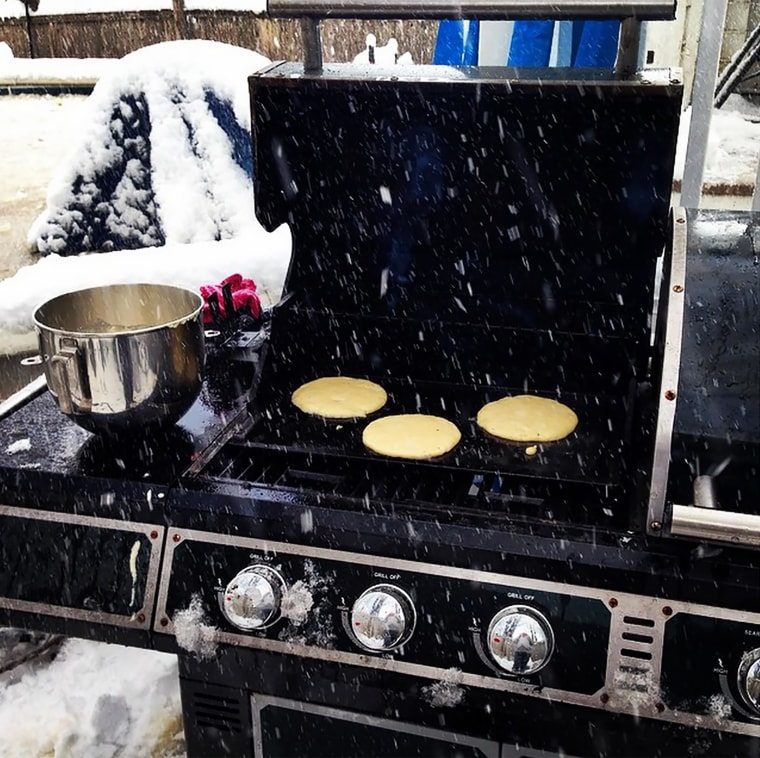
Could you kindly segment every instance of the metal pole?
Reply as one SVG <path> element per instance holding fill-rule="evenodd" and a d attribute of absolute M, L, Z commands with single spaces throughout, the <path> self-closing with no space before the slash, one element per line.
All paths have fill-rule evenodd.
<path fill-rule="evenodd" d="M 671 20 L 675 18 L 676 0 L 339 0 L 267 0 L 267 14 L 274 18 L 299 18 L 306 17 L 380 19 L 473 19 L 486 20 L 549 19 L 553 20 L 618 19 L 633 17 L 643 20 Z"/>
<path fill-rule="evenodd" d="M 304 73 L 321 73 L 323 66 L 320 32 L 319 26 L 320 22 L 318 18 L 310 17 L 301 18 L 301 27 L 302 41 L 304 52 Z"/>
<path fill-rule="evenodd" d="M 699 43 L 692 92 L 691 114 L 681 194 L 681 205 L 686 208 L 697 208 L 700 203 L 706 155 L 723 32 L 728 0 L 704 0 Z"/>
<path fill-rule="evenodd" d="M 755 212 L 760 212 L 760 192 L 759 188 L 760 182 L 760 161 L 759 161 L 752 198 L 751 210 Z"/>
<path fill-rule="evenodd" d="M 632 18 L 622 20 L 619 36 L 617 57 L 615 63 L 615 71 L 617 78 L 624 79 L 628 77 L 638 69 L 642 24 L 638 19 Z"/>

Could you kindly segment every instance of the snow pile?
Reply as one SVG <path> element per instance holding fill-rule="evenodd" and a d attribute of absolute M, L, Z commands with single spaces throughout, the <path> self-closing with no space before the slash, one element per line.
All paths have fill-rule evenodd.
<path fill-rule="evenodd" d="M 28 240 L 41 252 L 66 254 L 226 239 L 260 228 L 253 211 L 250 111 L 247 77 L 270 61 L 254 52 L 226 44 L 200 40 L 161 43 L 138 50 L 120 60 L 117 68 L 98 82 L 88 102 L 88 112 L 80 140 L 59 169 L 48 190 L 47 208 L 31 227 Z"/>
<path fill-rule="evenodd" d="M 177 612 L 172 620 L 177 643 L 180 648 L 192 653 L 201 659 L 212 658 L 216 655 L 218 629 L 209 623 L 200 596 L 194 595 L 188 608 Z"/>
<path fill-rule="evenodd" d="M 462 671 L 456 668 L 451 668 L 444 672 L 442 679 L 433 683 L 433 684 L 422 687 L 420 691 L 422 699 L 434 708 L 446 708 L 455 707 L 462 703 L 465 698 L 465 691 L 461 683 L 462 679 Z"/>
<path fill-rule="evenodd" d="M 65 756 L 69 758 L 112 758 L 116 756 L 160 756 L 170 758 L 185 754 L 176 657 L 161 653 L 72 639 L 67 641 L 59 655 L 51 664 L 26 675 L 17 683 L 0 690 L 0 757 L 5 758 L 35 758 L 39 756 Z"/>
<path fill-rule="evenodd" d="M 25 438 L 23 439 L 17 440 L 7 446 L 6 451 L 9 455 L 13 455 L 17 453 L 22 452 L 29 451 L 31 448 L 31 442 L 29 438 Z"/>
<path fill-rule="evenodd" d="M 310 559 L 304 562 L 304 578 L 295 582 L 284 595 L 282 602 L 282 615 L 289 623 L 278 635 L 279 639 L 290 644 L 312 646 L 328 649 L 334 648 L 335 638 L 330 620 L 333 612 L 329 591 L 336 581 L 334 572 L 321 573 Z"/>
<path fill-rule="evenodd" d="M 760 109 L 738 95 L 731 95 L 723 108 L 714 111 L 711 120 L 704 174 L 704 184 L 709 185 L 719 185 L 729 187 L 754 187 L 760 153 Z M 688 140 L 691 111 L 689 107 L 683 114 L 680 121 L 678 147 L 676 155 L 675 178 L 682 179 Z M 709 204 L 702 203 L 708 208 Z"/>
<path fill-rule="evenodd" d="M 413 60 L 411 54 L 407 52 L 400 56 L 398 53 L 398 43 L 396 39 L 391 36 L 385 46 L 378 47 L 376 41 L 376 37 L 373 33 L 366 36 L 366 45 L 365 49 L 354 57 L 352 62 L 353 64 L 364 65 L 375 64 L 379 66 L 397 65 L 413 65 Z"/>
<path fill-rule="evenodd" d="M 60 166 L 48 189 L 48 207 L 32 226 L 29 240 L 50 255 L 0 282 L 0 353 L 10 354 L 36 348 L 31 315 L 40 303 L 65 292 L 105 284 L 144 282 L 184 286 L 197 291 L 201 285 L 218 282 L 235 272 L 254 280 L 265 307 L 279 300 L 290 257 L 291 235 L 286 225 L 268 234 L 255 219 L 251 172 L 250 115 L 247 76 L 268 61 L 262 55 L 225 44 L 205 41 L 161 42 L 118 60 L 118 72 L 101 80 L 78 114 L 84 125 L 78 141 Z M 78 253 L 105 248 L 113 251 L 64 258 L 56 253 Z"/>
<path fill-rule="evenodd" d="M 70 85 L 79 84 L 91 84 L 117 66 L 118 60 L 102 58 L 78 59 L 15 58 L 12 48 L 5 42 L 0 42 L 0 81 L 11 84 L 29 83 Z"/>
<path fill-rule="evenodd" d="M 303 624 L 306 620 L 308 615 L 314 604 L 313 595 L 309 588 L 302 580 L 298 580 L 284 593 L 281 604 L 281 615 L 293 624 L 297 626 Z"/>

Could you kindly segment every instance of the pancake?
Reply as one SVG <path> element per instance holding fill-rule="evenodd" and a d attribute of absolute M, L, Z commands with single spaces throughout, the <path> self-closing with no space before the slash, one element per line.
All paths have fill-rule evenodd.
<path fill-rule="evenodd" d="M 545 442 L 561 440 L 573 432 L 578 424 L 578 417 L 569 407 L 551 399 L 529 395 L 519 395 L 504 398 L 487 404 L 477 414 L 477 424 L 486 432 L 500 439 L 517 442 Z"/>
<path fill-rule="evenodd" d="M 381 386 L 368 380 L 339 376 L 316 379 L 302 385 L 293 392 L 291 399 L 295 406 L 304 412 L 326 418 L 345 419 L 364 417 L 382 408 L 387 401 L 387 393 Z"/>
<path fill-rule="evenodd" d="M 362 440 L 365 446 L 374 452 L 391 457 L 418 460 L 435 458 L 453 450 L 461 439 L 461 432 L 452 422 L 440 417 L 421 414 L 401 414 L 384 417 L 371 422 L 364 430 Z"/>

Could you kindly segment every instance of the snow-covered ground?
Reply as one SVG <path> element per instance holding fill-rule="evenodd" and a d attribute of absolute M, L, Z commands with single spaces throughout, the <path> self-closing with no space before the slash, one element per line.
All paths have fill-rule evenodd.
<path fill-rule="evenodd" d="M 110 758 L 116 756 L 152 756 L 167 758 L 182 755 L 181 714 L 174 656 L 89 642 L 69 640 L 53 663 L 31 671 L 14 683 L 0 679 L 0 758 Z M 164 247 L 65 258 L 52 255 L 29 264 L 0 281 L 0 352 L 11 352 L 34 344 L 30 317 L 37 303 L 61 291 L 114 281 L 157 280 L 197 287 L 202 283 L 215 282 L 236 271 L 256 279 L 269 303 L 277 299 L 290 250 L 290 238 L 286 228 L 271 235 L 250 223 L 251 216 L 240 222 L 240 233 L 222 241 L 175 242 Z M 92 126 L 92 103 L 81 97 L 0 97 L 0 143 L 3 147 L 4 166 L 0 176 L 0 239 L 23 218 L 28 225 L 44 208 L 44 195 L 49 186 L 54 196 L 79 159 L 67 146 L 82 143 L 82 133 Z M 707 183 L 752 186 L 760 148 L 760 114 L 739 98 L 732 97 L 728 105 L 714 114 L 706 174 Z M 21 211 L 9 201 L 20 193 L 36 206 Z M 0 54 L 0 77 L 13 71 L 14 59 Z M 90 62 L 71 63 L 80 76 L 90 75 Z M 0 0 L 0 14 L 9 12 L 16 0 Z M 54 7 L 63 0 L 41 0 L 41 11 Z M 733 198 L 727 202 L 748 207 L 749 197 Z M 78 2 L 78 8 L 106 5 L 105 0 L 95 3 Z M 52 76 L 38 64 L 35 76 Z M 682 121 L 682 138 L 687 133 L 688 113 Z M 704 198 L 706 207 L 726 202 Z M 678 159 L 682 164 L 685 145 L 681 140 Z M 140 7 L 136 0 L 128 0 L 129 9 Z M 189 185 L 186 190 L 190 197 L 195 188 Z"/>
<path fill-rule="evenodd" d="M 14 684 L 0 682 L 0 758 L 180 758 L 185 755 L 176 657 L 167 654 L 69 638 L 53 662 L 30 670 Z"/>

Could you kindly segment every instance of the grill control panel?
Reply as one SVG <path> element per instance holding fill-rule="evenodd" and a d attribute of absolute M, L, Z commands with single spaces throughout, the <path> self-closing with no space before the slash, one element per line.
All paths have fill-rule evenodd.
<path fill-rule="evenodd" d="M 759 685 L 760 665 L 760 616 L 660 599 L 467 569 L 172 528 L 159 589 L 156 632 L 175 633 L 175 620 L 194 608 L 200 622 L 213 629 L 216 643 L 402 673 L 419 679 L 494 690 L 760 737 Z"/>

